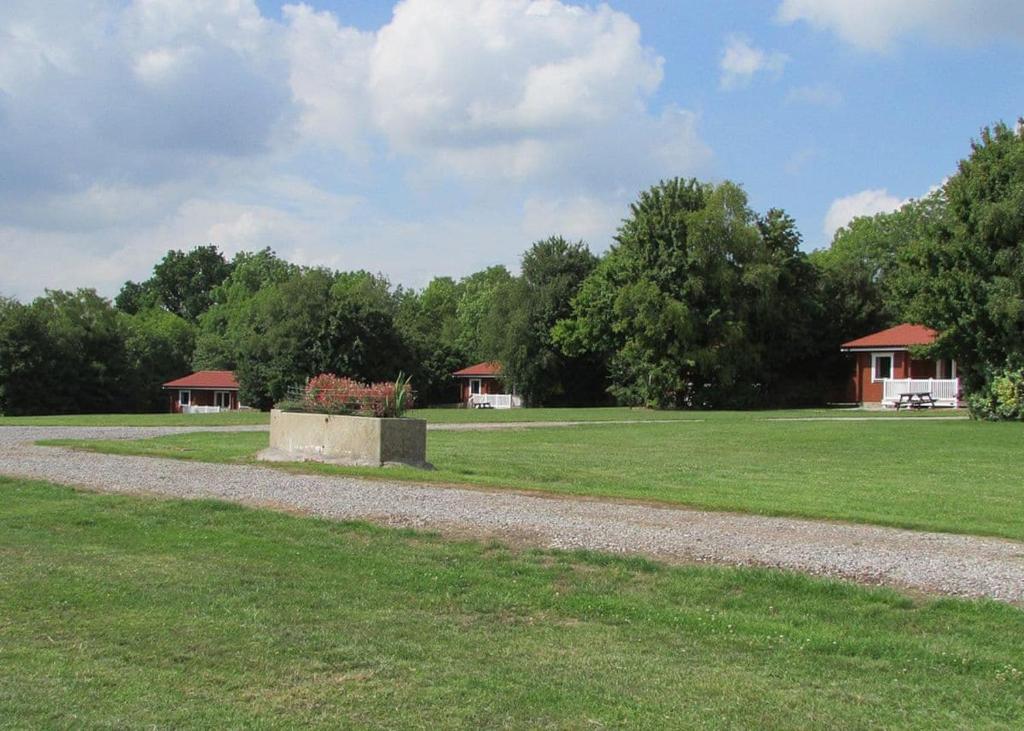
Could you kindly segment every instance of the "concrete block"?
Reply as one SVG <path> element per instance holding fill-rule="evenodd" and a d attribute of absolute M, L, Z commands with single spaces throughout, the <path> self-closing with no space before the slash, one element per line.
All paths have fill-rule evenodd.
<path fill-rule="evenodd" d="M 334 464 L 362 466 L 382 466 L 390 464 L 401 464 L 430 469 L 426 459 L 426 421 L 419 419 L 389 418 L 286 412 L 276 409 L 271 411 L 270 447 L 256 455 L 259 461 L 316 461 Z"/>

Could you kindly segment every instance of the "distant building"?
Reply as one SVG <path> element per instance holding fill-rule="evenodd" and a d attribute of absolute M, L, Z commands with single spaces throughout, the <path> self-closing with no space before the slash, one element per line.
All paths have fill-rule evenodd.
<path fill-rule="evenodd" d="M 175 413 L 209 413 L 239 409 L 239 386 L 233 371 L 213 370 L 205 370 L 196 372 L 163 384 L 163 389 L 169 392 L 170 412 Z"/>
<path fill-rule="evenodd" d="M 901 395 L 928 393 L 939 406 L 957 406 L 960 392 L 956 361 L 951 359 L 920 359 L 911 357 L 910 348 L 934 344 L 937 336 L 935 331 L 922 325 L 902 324 L 842 344 L 841 350 L 855 355 L 855 368 L 849 387 L 851 400 L 864 404 L 898 405 Z"/>
<path fill-rule="evenodd" d="M 452 373 L 459 383 L 460 403 L 472 408 L 511 408 L 522 406 L 521 396 L 516 395 L 514 387 L 510 387 L 509 392 L 502 393 L 504 384 L 501 377 L 501 365 L 493 361 L 476 364 Z"/>

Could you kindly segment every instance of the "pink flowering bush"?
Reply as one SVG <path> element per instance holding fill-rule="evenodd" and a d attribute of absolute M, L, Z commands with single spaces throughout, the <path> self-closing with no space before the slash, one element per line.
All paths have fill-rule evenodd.
<path fill-rule="evenodd" d="M 315 413 L 346 414 L 381 417 L 400 417 L 413 403 L 413 393 L 409 379 L 400 375 L 396 381 L 365 384 L 350 378 L 324 373 L 309 379 L 297 403 L 290 403 L 284 408 Z"/>

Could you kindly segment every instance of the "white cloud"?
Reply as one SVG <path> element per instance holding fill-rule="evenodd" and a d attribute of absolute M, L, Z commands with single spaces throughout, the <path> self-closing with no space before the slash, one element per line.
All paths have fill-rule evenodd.
<path fill-rule="evenodd" d="M 531 239 L 559 232 L 606 242 L 614 232 L 622 199 L 663 176 L 704 174 L 712 155 L 699 133 L 699 115 L 680 106 L 653 105 L 663 74 L 663 59 L 642 42 L 639 26 L 627 15 L 609 8 L 548 0 L 402 0 L 389 22 L 375 31 L 348 27 L 338 15 L 301 5 L 284 6 L 279 20 L 262 14 L 254 0 L 52 0 L 6 0 L 0 6 L 0 238 L 0 293 L 28 297 L 45 287 L 94 286 L 111 295 L 125 278 L 142 278 L 164 250 L 211 242 L 231 251 L 269 246 L 302 262 L 384 269 L 400 281 L 421 282 L 424 272 L 460 274 L 493 260 L 513 264 Z"/>
<path fill-rule="evenodd" d="M 720 86 L 724 89 L 734 89 L 748 84 L 757 73 L 766 72 L 778 79 L 790 57 L 780 52 L 767 52 L 752 45 L 745 36 L 733 35 L 728 38 L 720 60 L 721 77 Z"/>
<path fill-rule="evenodd" d="M 870 0 L 783 0 L 776 16 L 784 23 L 803 21 L 817 29 L 832 31 L 845 41 L 863 50 L 882 51 L 887 49 L 901 36 L 918 34 L 937 42 L 960 46 L 974 45 L 995 40 L 1004 40 L 1020 43 L 1024 42 L 1024 3 L 1014 0 Z"/>
<path fill-rule="evenodd" d="M 910 200 L 891 195 L 887 190 L 883 189 L 870 189 L 833 200 L 825 216 L 824 229 L 827 241 L 831 241 L 836 231 L 845 226 L 856 217 L 865 216 L 872 216 L 879 213 L 895 211 Z"/>
<path fill-rule="evenodd" d="M 585 240 L 593 246 L 602 246 L 610 243 L 613 235 L 628 211 L 628 201 L 622 196 L 607 200 L 584 196 L 565 199 L 557 199 L 534 197 L 528 198 L 524 204 L 522 227 L 527 240 L 534 241 L 559 234 L 569 240 Z"/>
<path fill-rule="evenodd" d="M 328 12 L 316 12 L 306 5 L 285 6 L 283 13 L 288 25 L 285 48 L 288 59 L 290 87 L 294 98 L 302 109 L 300 121 L 301 132 L 305 137 L 335 145 L 349 153 L 363 157 L 367 152 L 364 138 L 370 126 L 370 101 L 368 85 L 370 58 L 375 34 L 341 26 L 336 16 Z"/>
<path fill-rule="evenodd" d="M 832 85 L 821 83 L 817 84 L 793 87 L 788 93 L 786 99 L 789 103 L 798 103 L 829 108 L 834 108 L 840 106 L 844 100 L 842 93 Z"/>

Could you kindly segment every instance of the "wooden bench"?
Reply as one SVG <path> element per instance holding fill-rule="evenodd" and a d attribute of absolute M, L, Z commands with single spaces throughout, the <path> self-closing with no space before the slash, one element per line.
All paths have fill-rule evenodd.
<path fill-rule="evenodd" d="M 901 393 L 896 404 L 896 410 L 898 411 L 905 407 L 910 409 L 931 408 L 936 405 L 936 401 L 930 392 L 912 392 L 910 393 Z"/>

